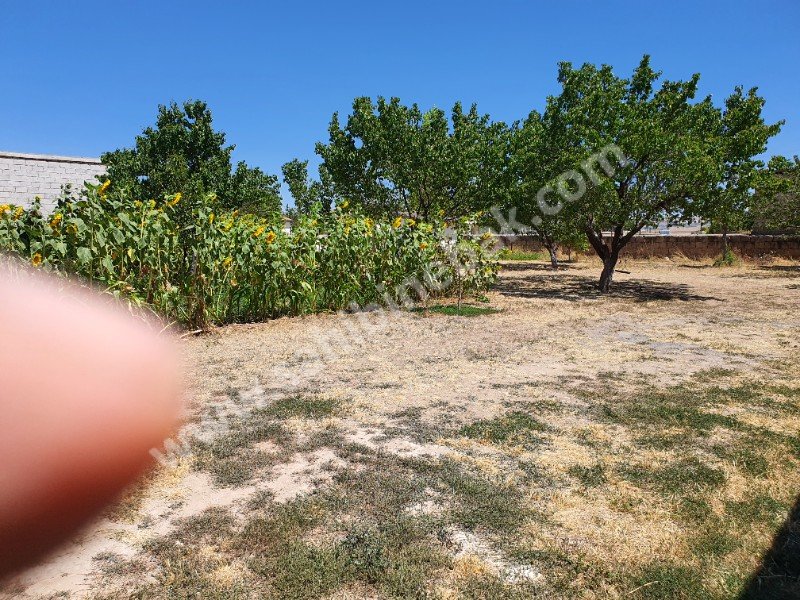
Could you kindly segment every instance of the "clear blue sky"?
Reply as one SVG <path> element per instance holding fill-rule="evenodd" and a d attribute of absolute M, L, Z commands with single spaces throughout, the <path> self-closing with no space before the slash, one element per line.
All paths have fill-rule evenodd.
<path fill-rule="evenodd" d="M 542 106 L 546 95 L 555 91 L 557 61 L 611 63 L 620 74 L 628 74 L 645 52 L 653 55 L 653 64 L 672 80 L 701 72 L 701 92 L 722 101 L 735 85 L 758 86 L 767 100 L 766 115 L 771 120 L 786 119 L 784 130 L 770 145 L 769 154 L 800 154 L 800 1 L 769 1 L 557 2 L 329 2 L 309 3 L 227 2 L 39 2 L 3 0 L 0 15 L 0 149 L 24 152 L 98 156 L 101 152 L 130 144 L 141 128 L 153 122 L 158 103 L 194 98 L 208 101 L 218 126 L 237 147 L 235 157 L 274 173 L 293 156 L 314 160 L 314 141 L 324 139 L 332 112 L 347 111 L 355 95 L 399 96 L 404 102 L 449 109 L 455 100 L 474 102 L 497 120 L 513 121 Z"/>

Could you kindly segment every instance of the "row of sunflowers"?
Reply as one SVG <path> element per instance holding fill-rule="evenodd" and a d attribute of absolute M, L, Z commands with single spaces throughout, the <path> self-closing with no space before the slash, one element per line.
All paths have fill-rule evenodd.
<path fill-rule="evenodd" d="M 0 250 L 21 258 L 36 267 L 79 278 L 138 305 L 149 307 L 170 320 L 197 327 L 234 322 L 259 321 L 275 317 L 390 303 L 431 293 L 481 294 L 494 280 L 498 269 L 491 252 L 467 234 L 467 225 L 418 223 L 409 217 L 377 222 L 350 208 L 346 202 L 330 213 L 299 216 L 287 232 L 282 223 L 235 212 L 217 212 L 213 194 L 193 203 L 178 193 L 158 200 L 135 200 L 124 190 L 115 190 L 108 181 L 98 186 L 90 185 L 79 195 L 66 195 L 52 213 L 45 215 L 36 200 L 30 208 L 0 204 Z"/>

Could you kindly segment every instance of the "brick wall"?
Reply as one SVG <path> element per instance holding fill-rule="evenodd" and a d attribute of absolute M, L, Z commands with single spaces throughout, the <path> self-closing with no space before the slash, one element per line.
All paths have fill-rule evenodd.
<path fill-rule="evenodd" d="M 622 251 L 621 258 L 650 258 L 683 256 L 693 259 L 715 258 L 721 254 L 721 235 L 689 235 L 687 236 L 638 236 L 633 238 Z M 774 235 L 752 235 L 732 234 L 728 236 L 730 249 L 737 255 L 752 258 L 770 256 L 794 259 L 800 259 L 800 236 Z M 545 252 L 535 236 L 498 236 L 505 245 L 515 250 L 530 252 Z M 590 249 L 589 254 L 594 254 Z"/>
<path fill-rule="evenodd" d="M 105 172 L 105 168 L 98 159 L 13 153 L 0 151 L 0 204 L 10 203 L 27 207 L 37 195 L 41 198 L 44 212 L 50 212 L 61 192 L 62 186 L 68 183 L 79 190 L 85 181 L 96 182 L 95 177 Z"/>

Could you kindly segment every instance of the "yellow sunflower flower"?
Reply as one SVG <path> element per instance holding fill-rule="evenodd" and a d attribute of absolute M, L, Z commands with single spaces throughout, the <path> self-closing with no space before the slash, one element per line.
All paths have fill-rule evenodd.
<path fill-rule="evenodd" d="M 50 227 L 55 231 L 59 226 L 62 220 L 63 216 L 61 213 L 56 213 L 50 222 Z"/>
<path fill-rule="evenodd" d="M 266 229 L 267 228 L 263 226 L 259 226 L 253 233 L 253 237 L 258 237 L 262 235 Z"/>
<path fill-rule="evenodd" d="M 180 201 L 182 197 L 182 193 L 178 192 L 180 193 L 175 194 L 175 195 L 172 200 L 167 203 L 169 206 L 173 206 L 177 205 Z"/>
<path fill-rule="evenodd" d="M 35 267 L 39 267 L 42 263 L 43 259 L 41 254 L 37 252 L 32 256 L 31 260 L 31 264 Z"/>
<path fill-rule="evenodd" d="M 98 191 L 101 197 L 105 195 L 111 184 L 111 180 L 107 178 L 107 180 L 103 182 Z"/>
<path fill-rule="evenodd" d="M 226 268 L 230 267 L 230 266 L 232 262 L 232 257 L 228 256 L 223 261 L 223 267 Z"/>
<path fill-rule="evenodd" d="M 266 243 L 268 244 L 272 244 L 276 238 L 276 236 L 274 232 L 270 231 L 267 235 L 265 239 Z"/>
<path fill-rule="evenodd" d="M 215 216 L 213 212 L 209 214 L 209 223 L 212 224 L 213 224 Z"/>
<path fill-rule="evenodd" d="M 13 220 L 17 220 L 21 218 L 23 216 L 24 212 L 24 211 L 23 207 L 19 206 L 15 208 L 15 209 L 12 216 Z"/>
<path fill-rule="evenodd" d="M 2 218 L 10 209 L 10 205 L 8 204 L 3 204 L 1 205 L 0 206 L 0 218 Z"/>
<path fill-rule="evenodd" d="M 403 223 L 403 221 L 402 217 L 396 217 L 392 223 L 392 227 L 396 229 L 400 227 Z"/>
<path fill-rule="evenodd" d="M 421 250 L 425 250 L 428 246 L 429 245 L 425 242 L 421 242 L 419 246 L 419 247 Z"/>
<path fill-rule="evenodd" d="M 345 200 L 341 203 L 340 208 L 343 210 L 348 208 L 350 203 L 349 204 L 349 200 Z"/>

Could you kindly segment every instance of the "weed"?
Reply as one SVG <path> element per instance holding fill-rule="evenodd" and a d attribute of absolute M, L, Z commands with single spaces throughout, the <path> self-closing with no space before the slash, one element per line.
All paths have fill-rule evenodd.
<path fill-rule="evenodd" d="M 636 484 L 651 488 L 665 495 L 683 494 L 705 489 L 718 487 L 725 483 L 725 474 L 720 470 L 707 466 L 695 457 L 691 457 L 671 463 L 659 468 L 648 468 L 642 465 L 621 467 L 620 473 L 623 477 Z"/>
<path fill-rule="evenodd" d="M 603 464 L 599 463 L 589 467 L 574 465 L 568 469 L 568 473 L 579 480 L 584 487 L 596 487 L 606 482 L 605 468 Z"/>
<path fill-rule="evenodd" d="M 464 427 L 460 430 L 460 435 L 470 438 L 482 440 L 494 443 L 502 443 L 517 444 L 529 447 L 534 447 L 542 442 L 542 438 L 534 434 L 546 431 L 546 427 L 528 414 L 520 411 L 515 411 L 498 418 L 479 421 Z"/>
<path fill-rule="evenodd" d="M 273 403 L 266 411 L 267 414 L 281 419 L 293 417 L 297 417 L 309 419 L 319 419 L 334 415 L 340 407 L 340 403 L 338 400 L 317 395 L 309 395 L 307 396 L 299 395 L 280 399 Z"/>
<path fill-rule="evenodd" d="M 633 597 L 658 600 L 702 600 L 711 598 L 710 593 L 704 587 L 700 573 L 688 567 L 664 562 L 656 562 L 641 570 L 639 574 L 632 580 L 632 589 L 627 593 Z"/>

